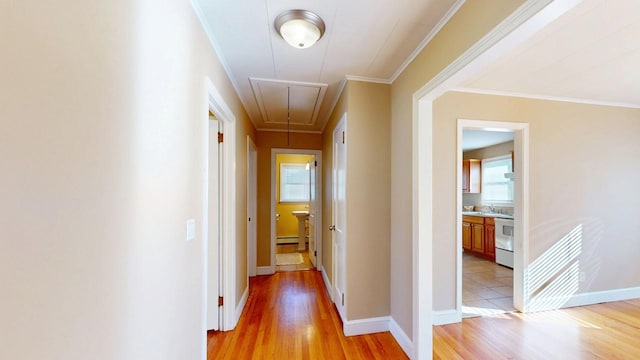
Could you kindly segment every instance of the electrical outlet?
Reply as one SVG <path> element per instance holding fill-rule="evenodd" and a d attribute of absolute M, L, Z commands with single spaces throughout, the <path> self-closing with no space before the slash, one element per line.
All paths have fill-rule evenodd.
<path fill-rule="evenodd" d="M 188 219 L 186 222 L 186 240 L 189 241 L 195 239 L 195 219 Z"/>
<path fill-rule="evenodd" d="M 586 276 L 585 272 L 580 272 L 579 275 L 579 281 L 582 282 L 586 281 Z"/>

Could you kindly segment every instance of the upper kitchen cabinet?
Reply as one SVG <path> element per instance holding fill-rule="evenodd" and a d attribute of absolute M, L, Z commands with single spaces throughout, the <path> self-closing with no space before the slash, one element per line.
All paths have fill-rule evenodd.
<path fill-rule="evenodd" d="M 463 193 L 480 193 L 481 189 L 481 160 L 475 159 L 469 159 L 467 160 L 463 160 L 462 183 L 462 189 Z"/>

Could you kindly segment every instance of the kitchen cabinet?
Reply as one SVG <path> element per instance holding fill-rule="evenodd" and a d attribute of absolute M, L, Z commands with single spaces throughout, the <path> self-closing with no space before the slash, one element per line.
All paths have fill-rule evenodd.
<path fill-rule="evenodd" d="M 482 255 L 485 253 L 484 234 L 484 225 L 478 224 L 472 224 L 472 252 Z"/>
<path fill-rule="evenodd" d="M 463 193 L 480 193 L 481 189 L 481 160 L 475 159 L 469 159 L 463 160 L 462 179 L 462 189 Z"/>
<path fill-rule="evenodd" d="M 495 221 L 493 217 L 471 216 L 464 215 L 462 222 L 462 244 L 464 250 L 473 254 L 490 260 L 495 262 Z"/>
<path fill-rule="evenodd" d="M 484 224 L 484 239 L 485 247 L 484 256 L 491 260 L 495 262 L 495 218 L 490 217 L 486 217 Z"/>
<path fill-rule="evenodd" d="M 471 250 L 471 224 L 463 221 L 462 226 L 462 245 L 464 250 L 470 252 Z"/>

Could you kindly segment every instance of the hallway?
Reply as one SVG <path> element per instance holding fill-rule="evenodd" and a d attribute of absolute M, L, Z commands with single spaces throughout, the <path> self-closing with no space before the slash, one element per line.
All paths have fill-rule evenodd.
<path fill-rule="evenodd" d="M 314 270 L 279 272 L 274 275 L 254 277 L 250 278 L 250 293 L 246 307 L 235 330 L 227 332 L 208 332 L 208 360 L 217 359 L 408 359 L 389 332 L 359 336 L 345 337 L 341 329 L 342 325 L 337 313 L 327 294 L 320 272 Z"/>

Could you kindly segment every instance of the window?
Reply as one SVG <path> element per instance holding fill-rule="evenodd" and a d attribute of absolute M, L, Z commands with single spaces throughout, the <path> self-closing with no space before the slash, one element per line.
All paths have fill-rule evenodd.
<path fill-rule="evenodd" d="M 280 166 L 280 202 L 308 202 L 310 199 L 310 185 L 309 187 L 310 174 L 306 164 L 290 164 L 282 163 Z"/>
<path fill-rule="evenodd" d="M 481 197 L 483 203 L 513 204 L 514 192 L 513 180 L 505 178 L 504 173 L 512 173 L 512 160 L 510 155 L 506 155 L 482 160 L 482 186 Z"/>

